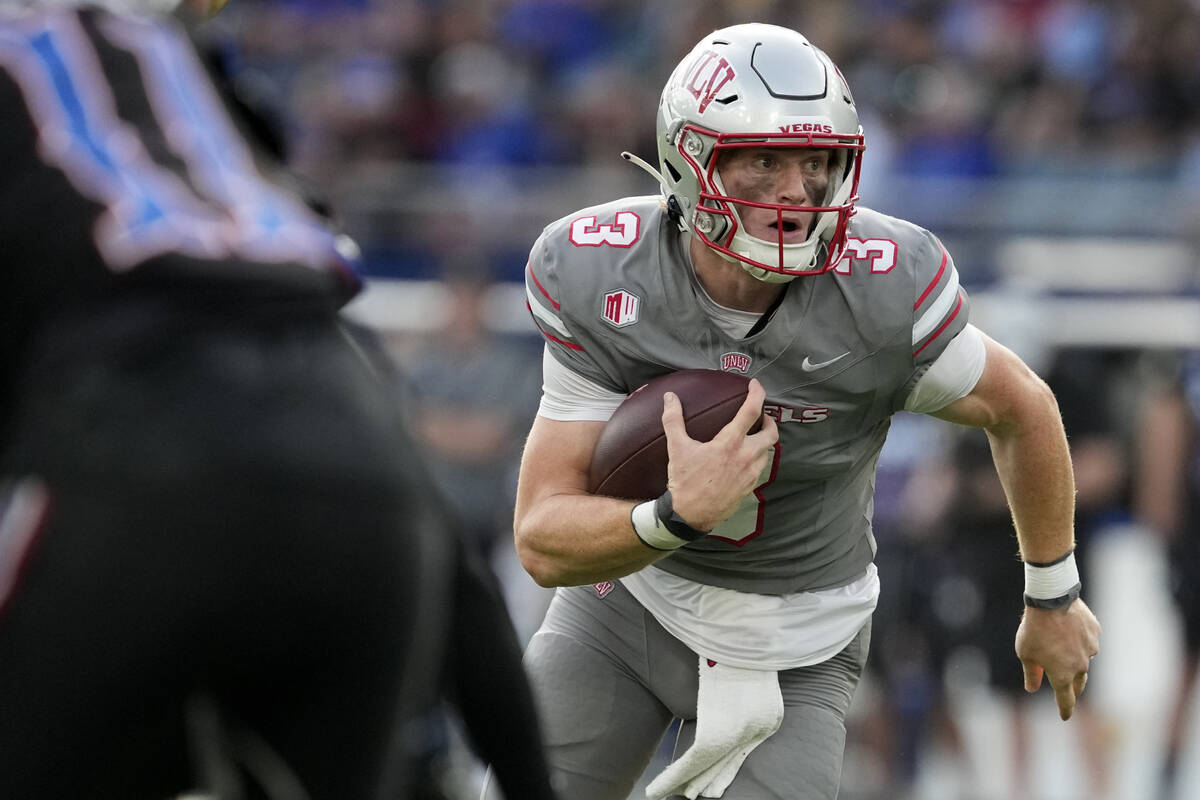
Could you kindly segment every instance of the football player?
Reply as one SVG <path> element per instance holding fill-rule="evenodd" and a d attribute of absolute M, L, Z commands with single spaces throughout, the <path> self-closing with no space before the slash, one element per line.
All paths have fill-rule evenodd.
<path fill-rule="evenodd" d="M 674 717 L 683 719 L 674 762 L 649 785 L 649 797 L 834 798 L 838 793 L 848 707 L 865 663 L 879 586 L 871 526 L 874 469 L 893 414 L 904 409 L 986 430 L 1009 501 L 1026 570 L 1025 613 L 1015 637 L 1027 691 L 1049 681 L 1063 720 L 1071 716 L 1098 647 L 1099 625 L 1082 599 L 1074 557 L 1072 467 L 1054 396 L 1018 357 L 969 323 L 969 302 L 951 256 L 934 233 L 855 204 L 865 142 L 851 90 L 828 56 L 794 30 L 749 23 L 715 31 L 698 42 L 667 80 L 657 112 L 658 164 L 638 162 L 661 182 L 662 196 L 630 197 L 577 211 L 549 225 L 532 249 L 526 275 L 529 306 L 545 341 L 543 400 L 525 447 L 515 511 L 515 542 L 526 569 L 540 585 L 560 587 L 526 654 L 561 792 L 579 800 L 620 800 L 628 795 Z M 588 494 L 588 461 L 606 419 L 628 394 L 655 376 L 683 368 L 733 369 L 753 378 L 743 410 L 711 443 L 690 440 L 677 397 L 664 395 L 662 418 L 669 449 L 668 492 L 643 503 Z M 762 410 L 769 416 L 760 432 L 746 435 Z"/>
<path fill-rule="evenodd" d="M 552 797 L 518 643 L 501 599 L 432 498 L 393 388 L 338 314 L 359 288 L 347 248 L 324 219 L 260 171 L 262 154 L 241 137 L 166 0 L 0 2 L 0 440 L 0 798 L 164 798 L 195 790 L 206 797 L 329 800 L 408 797 L 414 755 L 408 727 L 446 688 L 458 703 L 474 742 L 501 762 L 510 794 L 547 800 Z"/>

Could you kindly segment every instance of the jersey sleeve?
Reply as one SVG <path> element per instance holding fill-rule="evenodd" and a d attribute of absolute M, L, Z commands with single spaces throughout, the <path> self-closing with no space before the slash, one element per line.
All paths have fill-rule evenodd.
<path fill-rule="evenodd" d="M 913 329 L 912 333 L 913 357 L 916 364 L 927 364 L 935 361 L 947 345 L 967 325 L 969 306 L 967 295 L 960 284 L 959 277 L 952 258 L 939 240 L 930 235 L 928 243 L 931 251 L 918 264 L 916 285 L 919 291 L 913 306 Z"/>
<path fill-rule="evenodd" d="M 912 350 L 912 370 L 896 399 L 895 408 L 902 408 L 918 382 L 951 343 L 966 326 L 969 320 L 969 299 L 960 282 L 952 257 L 938 238 L 929 232 L 923 232 L 914 267 L 911 344 Z"/>
<path fill-rule="evenodd" d="M 546 230 L 533 246 L 525 272 L 526 292 L 526 303 L 535 325 L 544 338 L 547 350 L 558 362 L 579 375 L 615 392 L 623 391 L 598 364 L 595 356 L 589 352 L 580 334 L 585 327 L 572 321 L 572 305 L 567 276 L 563 274 L 567 266 L 555 246 L 555 227 Z"/>
<path fill-rule="evenodd" d="M 543 392 L 538 411 L 538 415 L 561 421 L 607 421 L 626 398 L 625 394 L 611 391 L 569 369 L 551 355 L 549 342 L 543 353 Z"/>
<path fill-rule="evenodd" d="M 978 382 L 986 364 L 986 347 L 981 332 L 969 323 L 950 342 L 939 357 L 928 368 L 916 383 L 905 403 L 905 410 L 918 413 L 934 413 L 970 393 Z"/>

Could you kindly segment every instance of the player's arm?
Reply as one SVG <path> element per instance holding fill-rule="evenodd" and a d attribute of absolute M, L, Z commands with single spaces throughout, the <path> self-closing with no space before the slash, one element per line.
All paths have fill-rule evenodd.
<path fill-rule="evenodd" d="M 986 359 L 982 374 L 971 393 L 932 414 L 948 421 L 984 429 L 988 436 L 996 466 L 1013 514 L 1022 557 L 1026 561 L 1051 562 L 1074 547 L 1074 483 L 1069 451 L 1056 400 L 1047 385 L 1013 353 L 982 333 L 984 342 Z"/>
<path fill-rule="evenodd" d="M 936 417 L 986 430 L 995 464 L 1010 506 L 1023 560 L 1028 564 L 1057 564 L 1074 549 L 1074 483 L 1070 454 L 1057 403 L 1049 387 L 1011 351 L 983 335 L 986 359 L 982 373 L 972 392 L 933 413 Z M 1024 668 L 1026 690 L 1036 691 L 1044 673 L 1054 689 L 1062 719 L 1069 718 L 1086 681 L 1089 659 L 1098 652 L 1100 625 L 1082 600 L 1076 599 L 1060 609 L 1027 608 L 1017 635 L 1016 648 Z"/>
<path fill-rule="evenodd" d="M 592 451 L 605 423 L 593 421 L 560 421 L 538 415 L 531 428 L 522 457 L 514 513 L 514 534 L 517 552 L 525 569 L 540 586 L 565 586 L 592 583 L 629 574 L 668 555 L 670 551 L 652 549 L 640 540 L 634 531 L 630 517 L 635 502 L 590 495 L 587 490 L 588 472 Z"/>
<path fill-rule="evenodd" d="M 531 429 L 522 458 L 514 516 L 515 545 L 523 567 L 542 586 L 580 585 L 627 575 L 670 554 L 673 548 L 685 543 L 657 524 L 646 530 L 646 515 L 639 513 L 639 530 L 634 528 L 634 502 L 592 495 L 587 491 L 589 466 L 596 443 L 605 422 L 592 419 L 553 419 L 539 413 Z M 735 418 L 710 442 L 700 443 L 687 436 L 678 399 L 669 394 L 664 398 L 663 422 L 668 444 L 668 485 L 677 517 L 698 534 L 708 531 L 730 516 L 757 482 L 778 436 L 774 421 L 767 417 L 760 432 L 747 436 L 748 429 L 760 418 L 765 391 L 759 383 L 752 380 L 747 398 Z M 545 373 L 548 386 L 564 369 L 547 356 Z"/>

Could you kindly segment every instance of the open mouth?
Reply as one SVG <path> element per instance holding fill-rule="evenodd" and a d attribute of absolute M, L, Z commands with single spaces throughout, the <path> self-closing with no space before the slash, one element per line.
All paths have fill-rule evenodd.
<path fill-rule="evenodd" d="M 781 220 L 776 219 L 767 224 L 770 238 L 774 238 L 788 244 L 793 244 L 804 240 L 808 232 L 808 225 L 806 221 L 785 218 Z"/>

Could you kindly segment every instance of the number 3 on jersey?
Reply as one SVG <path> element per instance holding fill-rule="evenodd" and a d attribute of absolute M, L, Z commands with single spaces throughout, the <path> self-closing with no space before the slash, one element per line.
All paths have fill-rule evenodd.
<path fill-rule="evenodd" d="M 740 547 L 750 540 L 758 536 L 763 531 L 764 501 L 762 491 L 776 480 L 781 456 L 781 444 L 775 443 L 773 455 L 760 474 L 760 481 L 753 491 L 745 497 L 736 512 L 710 532 L 710 537 L 720 539 Z"/>
<path fill-rule="evenodd" d="M 576 246 L 598 247 L 602 245 L 625 248 L 632 246 L 637 240 L 640 234 L 640 218 L 637 214 L 627 211 L 619 211 L 615 215 L 612 223 L 601 223 L 596 216 L 586 216 L 573 220 L 570 227 L 570 240 Z"/>
<path fill-rule="evenodd" d="M 898 249 L 895 241 L 884 239 L 860 239 L 849 237 L 846 241 L 845 252 L 835 268 L 835 273 L 850 275 L 853 261 L 866 261 L 870 263 L 870 271 L 874 274 L 880 274 L 889 272 L 896 266 L 898 255 Z"/>

